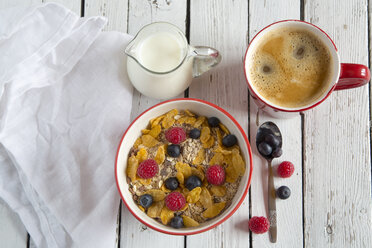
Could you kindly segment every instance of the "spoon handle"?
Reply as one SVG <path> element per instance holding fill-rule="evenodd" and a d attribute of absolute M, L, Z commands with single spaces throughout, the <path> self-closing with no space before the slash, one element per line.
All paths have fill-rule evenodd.
<path fill-rule="evenodd" d="M 270 240 L 272 243 L 276 243 L 277 239 L 277 223 L 276 202 L 276 195 L 274 185 L 273 174 L 273 170 L 271 165 L 271 161 L 269 159 L 268 164 L 269 173 L 268 178 L 268 201 L 269 219 L 270 225 L 269 232 Z"/>

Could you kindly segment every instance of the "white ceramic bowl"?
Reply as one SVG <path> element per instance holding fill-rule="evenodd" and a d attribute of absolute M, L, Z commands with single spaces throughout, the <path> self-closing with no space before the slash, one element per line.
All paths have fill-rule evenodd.
<path fill-rule="evenodd" d="M 230 217 L 239 207 L 243 201 L 248 191 L 250 185 L 252 172 L 252 155 L 250 146 L 246 135 L 236 120 L 228 113 L 216 105 L 202 100 L 189 98 L 184 98 L 166 101 L 158 104 L 145 111 L 135 119 L 125 132 L 119 145 L 116 160 L 115 173 L 117 186 L 123 201 L 131 213 L 140 221 L 144 224 L 153 229 L 167 234 L 178 235 L 188 235 L 200 233 L 211 229 L 222 223 Z M 173 109 L 183 110 L 187 109 L 199 115 L 208 117 L 215 116 L 229 129 L 232 134 L 236 135 L 244 159 L 246 163 L 246 170 L 245 174 L 242 178 L 237 192 L 233 199 L 232 204 L 217 217 L 206 222 L 197 227 L 176 229 L 164 225 L 149 217 L 143 212 L 138 207 L 134 201 L 129 190 L 125 172 L 126 170 L 128 154 L 135 141 L 141 134 L 141 130 L 147 127 L 150 120 L 167 112 Z"/>

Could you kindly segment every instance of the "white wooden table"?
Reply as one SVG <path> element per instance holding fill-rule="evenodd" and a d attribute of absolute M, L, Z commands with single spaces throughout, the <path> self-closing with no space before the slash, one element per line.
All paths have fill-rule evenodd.
<path fill-rule="evenodd" d="M 178 237 L 161 234 L 146 227 L 136 220 L 123 205 L 121 206 L 118 241 L 120 247 L 182 248 L 191 247 L 213 248 L 218 247 L 372 247 L 371 198 L 371 151 L 370 142 L 371 110 L 370 85 L 351 90 L 334 92 L 330 98 L 314 110 L 290 120 L 275 120 L 259 111 L 249 96 L 243 72 L 242 60 L 249 41 L 260 29 L 273 22 L 284 19 L 301 19 L 318 25 L 331 35 L 339 49 L 342 62 L 370 64 L 370 31 L 372 1 L 360 0 L 216 0 L 57 0 L 82 16 L 103 15 L 109 19 L 106 30 L 115 30 L 135 34 L 143 25 L 156 21 L 167 21 L 176 25 L 185 32 L 191 44 L 212 46 L 220 50 L 223 57 L 222 63 L 214 70 L 195 80 L 184 96 L 204 99 L 222 106 L 236 118 L 249 135 L 250 140 L 254 140 L 257 126 L 267 120 L 273 120 L 281 128 L 284 138 L 284 154 L 274 165 L 286 159 L 295 163 L 295 174 L 289 179 L 275 178 L 275 186 L 288 185 L 293 193 L 287 201 L 277 201 L 278 217 L 278 241 L 275 245 L 269 242 L 268 234 L 256 235 L 249 233 L 247 222 L 250 216 L 266 216 L 267 165 L 258 155 L 253 145 L 254 165 L 253 178 L 249 194 L 240 208 L 228 221 L 214 229 L 205 233 L 192 236 Z M 0 200 L 0 247 L 34 247 L 18 217 Z M 134 97 L 132 118 L 157 102 L 136 92 Z M 46 1 L 42 0 L 0 0 L 0 8 L 12 6 L 16 4 L 28 5 Z"/>

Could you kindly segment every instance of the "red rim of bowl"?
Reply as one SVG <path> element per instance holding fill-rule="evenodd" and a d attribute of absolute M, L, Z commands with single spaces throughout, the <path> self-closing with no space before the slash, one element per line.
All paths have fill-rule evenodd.
<path fill-rule="evenodd" d="M 251 182 L 252 172 L 253 168 L 252 159 L 252 153 L 250 145 L 247 136 L 242 128 L 238 122 L 226 111 L 220 107 L 212 103 L 203 100 L 192 98 L 178 98 L 176 99 L 164 101 L 149 108 L 143 112 L 134 120 L 132 122 L 128 127 L 123 135 L 119 144 L 116 156 L 115 165 L 115 178 L 117 187 L 120 194 L 121 198 L 129 211 L 131 212 L 134 217 L 142 223 L 151 228 L 155 230 L 166 234 L 175 235 L 191 235 L 201 233 L 209 230 L 221 224 L 233 215 L 240 206 L 244 200 L 248 192 Z M 221 220 L 215 224 L 211 226 L 197 231 L 193 231 L 182 233 L 177 233 L 170 231 L 162 230 L 156 227 L 149 224 L 139 217 L 135 213 L 129 206 L 124 198 L 122 194 L 118 183 L 117 166 L 118 157 L 121 146 L 124 138 L 126 134 L 131 127 L 137 120 L 139 118 L 147 112 L 156 107 L 164 104 L 169 102 L 180 101 L 182 100 L 195 101 L 209 105 L 215 108 L 223 113 L 232 120 L 242 134 L 244 138 L 248 151 L 250 162 L 249 164 L 250 168 L 248 182 L 243 194 L 242 198 L 240 199 L 238 203 L 232 211 L 226 216 Z"/>
<path fill-rule="evenodd" d="M 337 82 L 336 82 L 326 95 L 323 98 L 312 105 L 308 107 L 301 109 L 288 110 L 275 107 L 270 104 L 269 103 L 258 96 L 251 86 L 248 79 L 246 69 L 246 59 L 249 48 L 252 43 L 257 36 L 262 32 L 273 25 L 284 22 L 299 22 L 307 24 L 312 26 L 316 28 L 326 35 L 326 37 L 330 40 L 334 47 L 337 53 L 337 48 L 335 44 L 328 34 L 320 28 L 315 25 L 311 23 L 299 20 L 293 19 L 289 19 L 287 20 L 283 20 L 276 22 L 273 23 L 265 27 L 256 34 L 250 42 L 246 50 L 245 56 L 244 59 L 244 73 L 249 90 L 254 94 L 254 96 L 258 98 L 261 102 L 275 110 L 283 112 L 300 112 L 305 111 L 311 109 L 315 107 L 324 101 L 325 101 L 335 88 L 337 84 Z"/>

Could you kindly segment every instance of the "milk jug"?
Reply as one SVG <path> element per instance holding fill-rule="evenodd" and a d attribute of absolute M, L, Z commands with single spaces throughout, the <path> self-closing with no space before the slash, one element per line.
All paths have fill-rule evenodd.
<path fill-rule="evenodd" d="M 144 95 L 158 99 L 167 99 L 178 95 L 188 88 L 191 83 L 193 77 L 197 77 L 218 64 L 221 60 L 221 56 L 217 50 L 209 47 L 197 46 L 193 47 L 189 45 L 185 36 L 177 27 L 169 23 L 163 22 L 156 22 L 143 27 L 129 44 L 124 52 L 127 54 L 127 72 L 130 80 L 135 88 Z"/>

